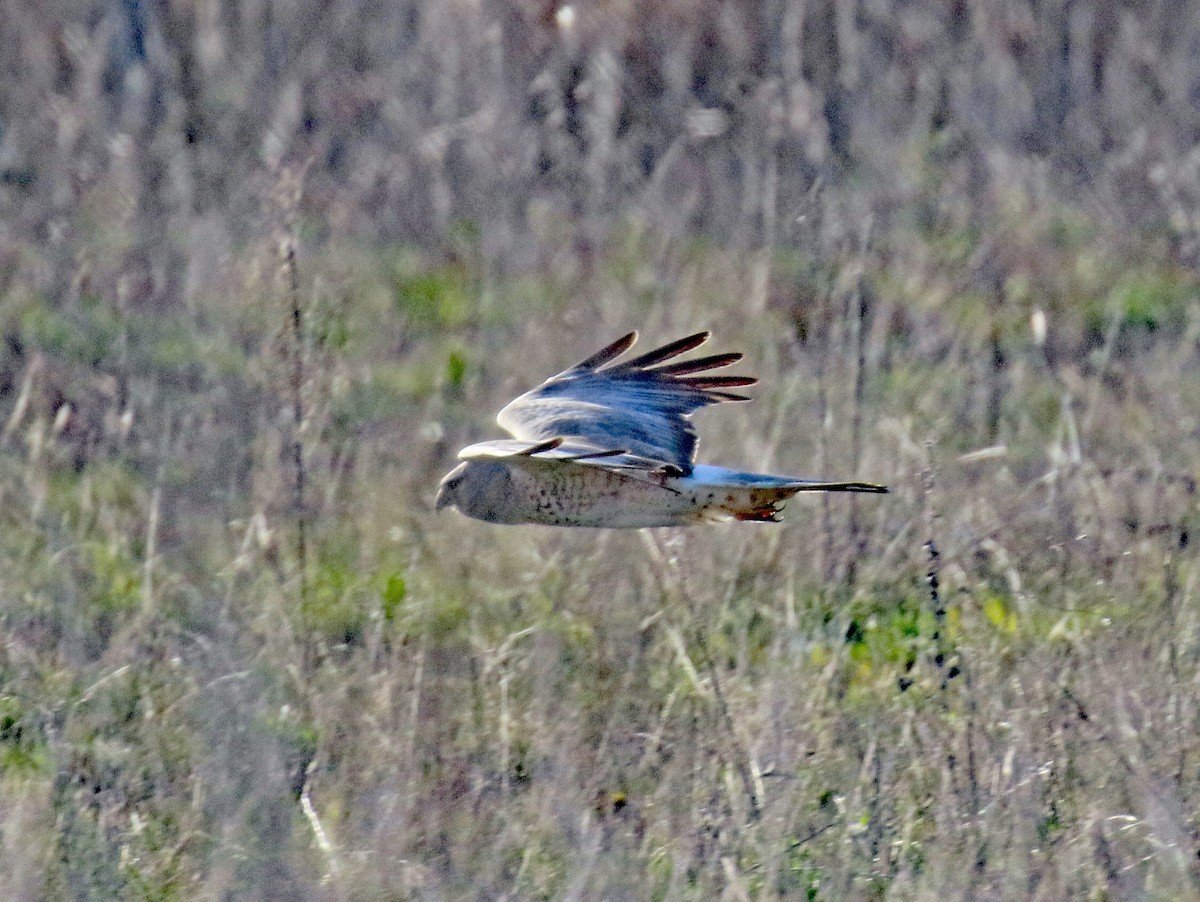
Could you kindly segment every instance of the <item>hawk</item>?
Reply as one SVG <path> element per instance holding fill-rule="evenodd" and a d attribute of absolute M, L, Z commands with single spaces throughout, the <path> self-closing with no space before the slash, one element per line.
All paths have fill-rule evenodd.
<path fill-rule="evenodd" d="M 513 400 L 497 415 L 497 421 L 513 438 L 473 443 L 459 452 L 460 463 L 441 480 L 435 508 L 454 507 L 467 516 L 491 523 L 623 528 L 682 526 L 721 520 L 776 522 L 784 500 L 802 491 L 886 493 L 886 486 L 862 482 L 834 482 L 749 473 L 694 462 L 697 437 L 689 416 L 698 409 L 721 402 L 750 400 L 728 389 L 753 385 L 756 378 L 711 374 L 742 359 L 742 353 L 728 353 L 683 360 L 675 359 L 707 342 L 710 332 L 691 335 L 634 358 L 617 361 L 637 341 L 637 332 L 631 332 L 579 363 Z"/>

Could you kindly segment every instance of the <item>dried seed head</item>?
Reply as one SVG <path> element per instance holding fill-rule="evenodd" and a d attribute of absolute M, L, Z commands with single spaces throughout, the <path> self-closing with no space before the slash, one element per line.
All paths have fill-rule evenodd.
<path fill-rule="evenodd" d="M 1046 313 L 1040 308 L 1035 308 L 1030 317 L 1030 323 L 1034 344 L 1039 347 L 1044 346 L 1047 336 L 1048 326 Z"/>

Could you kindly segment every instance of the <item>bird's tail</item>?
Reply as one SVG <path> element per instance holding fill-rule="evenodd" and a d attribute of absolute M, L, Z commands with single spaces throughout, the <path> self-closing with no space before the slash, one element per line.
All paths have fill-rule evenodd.
<path fill-rule="evenodd" d="M 887 493 L 886 486 L 866 482 L 807 480 L 761 474 L 746 473 L 713 466 L 696 466 L 690 476 L 698 487 L 711 495 L 708 511 L 714 518 L 756 522 L 776 522 L 784 501 L 800 492 L 832 492 Z"/>

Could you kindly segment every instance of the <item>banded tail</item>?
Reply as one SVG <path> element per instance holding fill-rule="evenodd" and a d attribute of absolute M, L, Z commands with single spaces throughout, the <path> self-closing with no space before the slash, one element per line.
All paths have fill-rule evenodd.
<path fill-rule="evenodd" d="M 888 493 L 887 486 L 857 481 L 834 481 L 808 480 L 742 472 L 708 465 L 696 465 L 690 475 L 678 481 L 681 485 L 687 484 L 706 501 L 706 513 L 718 519 L 733 519 L 749 522 L 778 522 L 783 502 L 799 492 L 829 492 Z"/>

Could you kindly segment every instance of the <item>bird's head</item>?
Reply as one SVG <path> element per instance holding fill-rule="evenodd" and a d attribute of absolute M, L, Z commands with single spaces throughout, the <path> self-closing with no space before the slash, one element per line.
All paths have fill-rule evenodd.
<path fill-rule="evenodd" d="M 510 475 L 505 465 L 497 461 L 472 459 L 462 462 L 443 477 L 438 490 L 435 502 L 435 509 L 454 507 L 467 516 L 490 522 L 516 522 L 513 518 Z"/>

